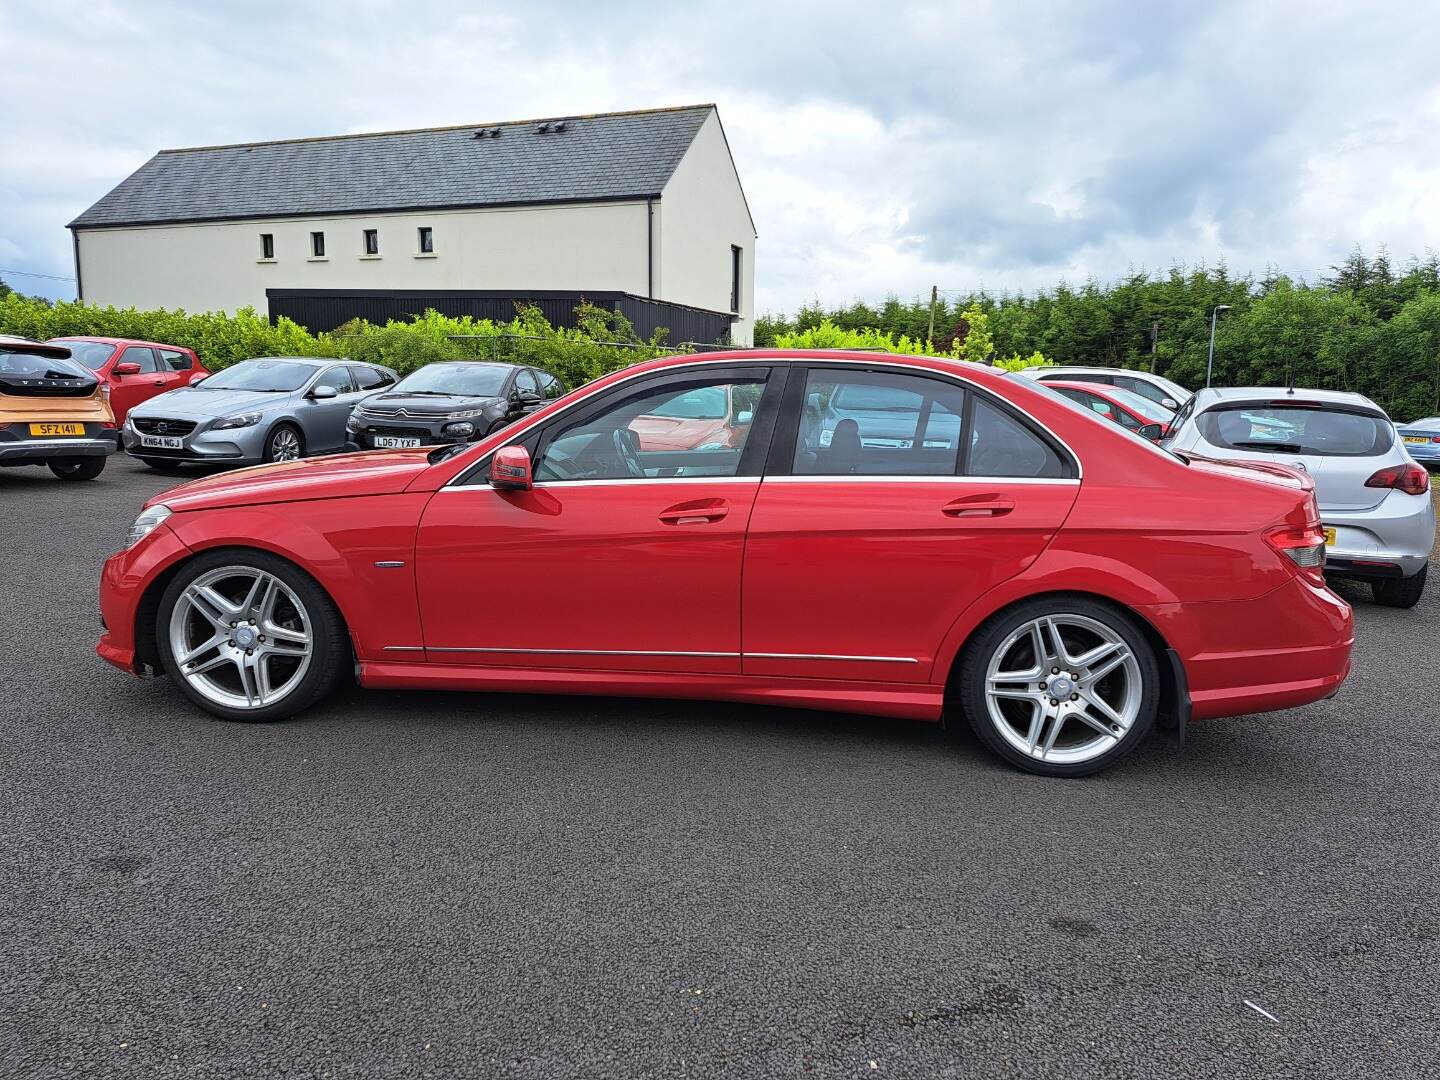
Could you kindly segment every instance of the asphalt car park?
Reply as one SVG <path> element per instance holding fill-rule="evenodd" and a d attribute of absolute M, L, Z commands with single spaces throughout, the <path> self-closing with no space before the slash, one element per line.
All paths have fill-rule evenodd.
<path fill-rule="evenodd" d="M 723 704 L 348 691 L 281 725 L 231 725 L 203 717 L 166 683 L 144 685 L 96 659 L 95 576 L 147 496 L 174 483 L 120 454 L 93 484 L 60 484 L 43 469 L 0 470 L 7 603 L 0 617 L 0 715 L 6 716 L 0 954 L 0 1075 L 27 1076 L 994 1076 L 1423 1076 L 1440 1070 L 1440 872 L 1436 857 L 1440 740 L 1425 644 L 1440 637 L 1438 586 L 1411 611 L 1375 607 L 1363 586 L 1337 585 L 1356 608 L 1355 670 L 1336 698 L 1289 712 L 1195 723 L 1181 751 L 1156 738 L 1105 774 L 1074 782 L 1031 777 L 1003 766 L 962 730 L 955 738 L 923 724 Z"/>

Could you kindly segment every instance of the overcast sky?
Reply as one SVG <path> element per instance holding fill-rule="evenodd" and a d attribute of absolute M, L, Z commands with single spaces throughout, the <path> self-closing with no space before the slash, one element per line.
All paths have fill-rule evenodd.
<path fill-rule="evenodd" d="M 1440 243 L 1440 4 L 1296 3 L 851 3 L 730 0 L 674 6 L 613 0 L 603 3 L 161 2 L 6 0 L 0 6 L 0 276 L 24 291 L 73 297 L 72 283 L 13 273 L 73 274 L 67 223 L 160 148 L 717 102 L 760 233 L 755 267 L 759 311 L 789 311 L 814 298 L 830 304 L 947 289 L 1015 290 L 1224 258 L 1235 273 L 1278 268 L 1312 278 L 1359 244 L 1386 244 L 1398 259 Z"/>

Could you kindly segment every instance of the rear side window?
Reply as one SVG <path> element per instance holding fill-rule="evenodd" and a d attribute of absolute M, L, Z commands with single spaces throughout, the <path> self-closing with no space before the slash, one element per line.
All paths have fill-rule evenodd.
<path fill-rule="evenodd" d="M 1213 408 L 1197 415 L 1195 422 L 1200 433 L 1208 443 L 1221 448 L 1263 453 L 1269 451 L 1320 456 L 1362 457 L 1380 455 L 1390 450 L 1394 440 L 1392 425 L 1383 418 L 1369 414 L 1315 407 L 1257 404 Z"/>
<path fill-rule="evenodd" d="M 1065 461 L 1049 443 L 1017 418 L 975 394 L 963 471 L 968 476 L 1014 478 L 1067 478 L 1071 472 Z"/>
<path fill-rule="evenodd" d="M 179 350 L 158 349 L 161 358 L 171 371 L 187 371 L 192 369 L 193 364 L 191 356 L 187 353 Z"/>
<path fill-rule="evenodd" d="M 958 468 L 966 391 L 948 382 L 895 372 L 813 370 L 808 374 L 801 420 L 791 472 L 795 475 L 955 475 Z"/>

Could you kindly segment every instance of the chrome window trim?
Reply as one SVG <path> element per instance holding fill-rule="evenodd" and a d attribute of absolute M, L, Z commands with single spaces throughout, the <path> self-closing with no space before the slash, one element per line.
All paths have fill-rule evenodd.
<path fill-rule="evenodd" d="M 763 483 L 800 483 L 815 482 L 828 483 L 875 482 L 898 483 L 953 483 L 986 485 L 1005 484 L 1079 486 L 1081 480 L 1074 478 L 1063 478 L 988 476 L 961 476 L 946 474 L 914 475 L 846 474 L 828 474 L 806 475 L 785 474 L 763 477 Z"/>
<path fill-rule="evenodd" d="M 1084 477 L 1083 460 L 1060 435 L 1038 420 L 1022 406 L 988 388 L 954 373 L 930 366 L 848 357 L 817 356 L 813 358 L 761 354 L 754 357 L 728 357 L 702 360 L 634 373 L 605 386 L 604 393 L 634 379 L 654 375 L 666 375 L 709 366 L 732 366 L 789 363 L 846 364 L 864 368 L 882 367 L 946 379 L 966 389 L 1001 400 L 1032 424 L 1044 431 L 1062 447 L 1075 465 L 1077 476 L 1048 482 L 1080 482 Z M 471 486 L 460 482 L 483 467 L 498 449 L 511 445 L 541 425 L 592 399 L 592 393 L 571 402 L 512 433 L 511 438 L 483 454 L 440 489 Z M 554 481 L 554 484 L 607 483 L 612 481 Z M 779 479 L 763 473 L 759 476 L 732 479 Z M 658 483 L 690 478 L 655 478 Z M 986 479 L 965 477 L 945 477 L 949 479 Z"/>

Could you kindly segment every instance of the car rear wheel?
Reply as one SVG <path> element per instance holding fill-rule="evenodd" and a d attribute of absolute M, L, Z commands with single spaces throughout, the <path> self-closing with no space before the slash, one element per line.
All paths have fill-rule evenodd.
<path fill-rule="evenodd" d="M 268 553 L 239 549 L 207 553 L 188 563 L 168 586 L 159 605 L 156 627 L 157 646 L 164 669 L 190 700 L 215 715 L 228 720 L 255 722 L 283 719 L 314 704 L 336 687 L 350 658 L 348 640 L 340 614 L 324 590 L 299 568 Z"/>
<path fill-rule="evenodd" d="M 88 457 L 50 460 L 47 464 L 50 470 L 55 476 L 64 481 L 80 481 L 96 479 L 105 468 L 106 457 Z"/>
<path fill-rule="evenodd" d="M 1379 605 L 1399 608 L 1413 608 L 1419 601 L 1424 591 L 1429 566 L 1425 566 L 1415 575 L 1405 578 L 1371 581 L 1373 600 Z"/>
<path fill-rule="evenodd" d="M 303 437 L 298 429 L 289 424 L 279 424 L 267 436 L 264 460 L 270 462 L 296 460 L 304 456 L 304 444 Z"/>
<path fill-rule="evenodd" d="M 1144 741 L 1154 724 L 1159 703 L 1160 673 L 1155 651 L 1134 619 L 1107 604 L 1081 597 L 1044 597 L 1015 606 L 984 625 L 969 645 L 960 669 L 959 700 L 978 738 L 1002 758 L 1024 770 L 1048 776 L 1082 776 L 1103 770 Z"/>

